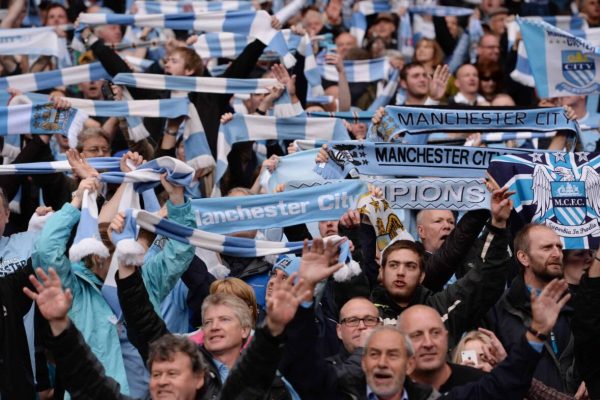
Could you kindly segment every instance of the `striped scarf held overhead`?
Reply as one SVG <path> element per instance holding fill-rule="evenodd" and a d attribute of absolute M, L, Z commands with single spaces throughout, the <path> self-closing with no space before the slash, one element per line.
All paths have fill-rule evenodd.
<path fill-rule="evenodd" d="M 141 27 L 161 27 L 184 30 L 193 30 L 203 32 L 231 32 L 256 38 L 276 51 L 283 59 L 284 64 L 288 67 L 294 66 L 295 58 L 289 52 L 282 34 L 271 27 L 271 18 L 266 11 L 261 10 L 256 12 L 250 11 L 227 11 L 209 12 L 198 14 L 191 13 L 169 14 L 133 15 L 117 14 L 81 14 L 79 18 L 81 23 L 93 26 L 107 24 L 130 25 Z"/>
<path fill-rule="evenodd" d="M 0 78 L 0 89 L 14 88 L 26 92 L 38 91 L 50 89 L 61 86 L 65 86 L 111 78 L 98 61 L 94 63 L 65 68 L 58 70 L 24 74 Z"/>
<path fill-rule="evenodd" d="M 242 142 L 272 139 L 276 140 L 317 139 L 328 140 L 328 138 L 349 138 L 348 133 L 341 120 L 334 118 L 307 118 L 302 116 L 298 117 L 282 118 L 263 116 L 235 114 L 232 120 L 220 126 L 217 147 L 217 156 L 216 187 L 227 169 L 228 165 L 227 157 L 234 143 Z"/>

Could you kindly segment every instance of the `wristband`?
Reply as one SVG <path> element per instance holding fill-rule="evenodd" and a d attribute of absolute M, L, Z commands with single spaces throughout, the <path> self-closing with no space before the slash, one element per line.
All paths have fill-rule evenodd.
<path fill-rule="evenodd" d="M 167 135 L 171 136 L 176 137 L 178 133 L 177 131 L 173 132 L 172 132 L 167 129 L 163 132 Z"/>
<path fill-rule="evenodd" d="M 548 335 L 542 333 L 536 330 L 530 326 L 528 326 L 527 329 L 530 333 L 540 340 L 542 341 L 546 341 L 548 339 Z"/>
<path fill-rule="evenodd" d="M 264 116 L 266 115 L 266 112 L 263 111 L 258 108 L 256 110 L 257 115 L 258 114 Z"/>

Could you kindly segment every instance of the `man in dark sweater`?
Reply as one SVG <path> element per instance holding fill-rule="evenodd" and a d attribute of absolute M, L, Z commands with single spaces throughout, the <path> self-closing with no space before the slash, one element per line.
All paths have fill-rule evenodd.
<path fill-rule="evenodd" d="M 448 344 L 448 333 L 438 312 L 429 306 L 421 305 L 415 305 L 403 312 L 398 319 L 397 326 L 400 331 L 409 338 L 414 349 L 415 369 L 410 375 L 411 379 L 419 383 L 431 385 L 441 393 L 445 393 L 456 386 L 479 380 L 485 373 L 475 368 L 454 364 L 447 362 Z"/>

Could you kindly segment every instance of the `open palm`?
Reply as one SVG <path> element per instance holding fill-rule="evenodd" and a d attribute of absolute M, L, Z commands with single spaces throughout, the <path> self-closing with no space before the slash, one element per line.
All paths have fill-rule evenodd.
<path fill-rule="evenodd" d="M 65 292 L 62 288 L 61 281 L 54 269 L 50 267 L 48 276 L 41 268 L 37 268 L 36 273 L 41 279 L 41 283 L 33 274 L 29 278 L 37 292 L 34 292 L 27 288 L 23 289 L 25 294 L 37 303 L 38 308 L 43 316 L 49 321 L 56 320 L 60 320 L 65 319 L 72 303 L 72 295 L 68 288 Z"/>

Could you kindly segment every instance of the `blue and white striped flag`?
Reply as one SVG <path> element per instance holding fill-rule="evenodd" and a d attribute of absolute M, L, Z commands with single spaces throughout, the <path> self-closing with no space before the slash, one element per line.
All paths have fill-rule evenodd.
<path fill-rule="evenodd" d="M 217 164 L 216 179 L 217 185 L 227 168 L 228 164 L 227 157 L 233 144 L 239 142 L 273 139 L 280 140 L 312 139 L 337 140 L 332 138 L 349 138 L 348 133 L 341 120 L 333 118 L 311 118 L 301 117 L 281 118 L 251 115 L 235 114 L 232 120 L 225 124 L 221 124 L 217 145 Z"/>
<path fill-rule="evenodd" d="M 284 64 L 288 67 L 294 66 L 295 59 L 288 49 L 283 36 L 280 32 L 271 27 L 271 18 L 266 11 L 261 10 L 256 12 L 250 11 L 228 11 L 208 12 L 200 14 L 189 13 L 173 14 L 128 15 L 122 14 L 96 14 L 82 13 L 79 18 L 82 24 L 95 25 L 111 24 L 128 25 L 143 27 L 161 27 L 185 30 L 192 30 L 206 32 L 219 32 L 223 31 L 237 33 L 242 35 L 254 37 L 275 50 L 283 59 Z"/>
<path fill-rule="evenodd" d="M 392 69 L 387 58 L 383 58 L 364 60 L 346 60 L 343 62 L 346 75 L 349 83 L 364 82 L 372 82 L 388 78 Z M 337 82 L 338 80 L 337 68 L 333 65 L 326 64 L 317 58 L 318 67 L 322 77 L 328 80 Z"/>
<path fill-rule="evenodd" d="M 141 1 L 139 0 L 134 2 L 134 6 L 137 7 L 139 14 L 175 14 L 188 13 L 192 12 L 197 14 L 205 12 L 214 11 L 253 10 L 252 2 L 246 1 L 231 0 L 215 1 L 201 1 L 196 0 L 192 1 Z"/>
<path fill-rule="evenodd" d="M 162 219 L 154 214 L 139 210 L 133 210 L 133 216 L 135 217 L 137 225 L 150 232 L 204 249 L 223 254 L 241 257 L 260 257 L 269 255 L 282 254 L 301 251 L 303 247 L 303 242 L 276 242 L 260 240 L 255 240 L 221 235 L 187 227 L 166 219 Z"/>
<path fill-rule="evenodd" d="M 107 73 L 99 62 L 88 64 L 51 71 L 24 74 L 0 78 L 0 90 L 10 88 L 18 89 L 25 92 L 51 89 L 60 86 L 72 85 L 81 83 L 106 79 L 111 79 L 110 75 Z"/>
<path fill-rule="evenodd" d="M 578 38 L 547 23 L 520 19 L 519 22 L 538 94 L 541 98 L 575 95 L 584 95 L 600 91 L 599 76 L 596 65 L 600 58 L 600 49 L 583 39 Z"/>
<path fill-rule="evenodd" d="M 60 53 L 58 36 L 53 28 L 27 28 L 5 29 L 0 29 L 0 55 L 15 55 L 20 54 L 53 56 L 58 57 Z"/>

